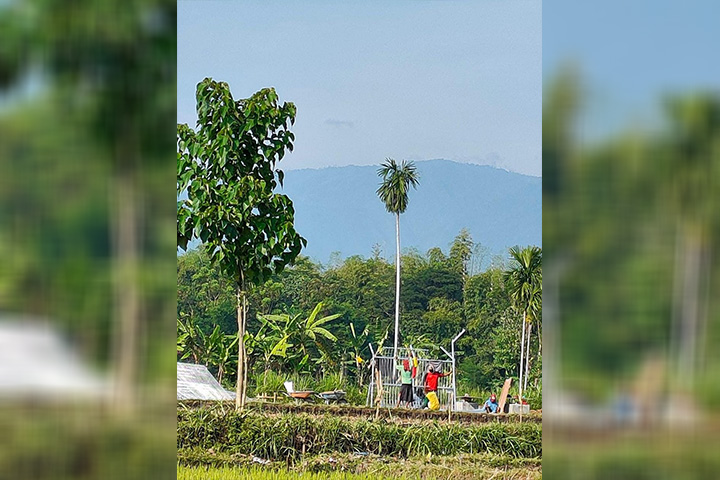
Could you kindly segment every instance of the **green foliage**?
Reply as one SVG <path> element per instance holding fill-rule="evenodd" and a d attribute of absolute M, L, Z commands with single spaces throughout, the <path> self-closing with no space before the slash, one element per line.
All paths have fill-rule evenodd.
<path fill-rule="evenodd" d="M 226 83 L 207 78 L 197 85 L 197 101 L 198 127 L 196 132 L 186 125 L 178 125 L 177 194 L 187 193 L 187 199 L 178 202 L 177 228 L 178 244 L 183 250 L 194 236 L 200 237 L 211 258 L 236 285 L 259 284 L 294 259 L 306 241 L 294 230 L 294 210 L 289 197 L 272 192 L 278 184 L 282 185 L 283 172 L 274 167 L 283 157 L 286 149 L 292 150 L 293 135 L 288 128 L 294 121 L 296 109 L 292 103 L 278 104 L 278 97 L 273 89 L 264 89 L 245 100 L 234 100 Z"/>
<path fill-rule="evenodd" d="M 218 451 L 256 455 L 265 459 L 297 461 L 305 454 L 317 454 L 335 452 L 353 453 L 357 451 L 405 457 L 416 455 L 451 455 L 484 452 L 506 455 L 517 458 L 533 458 L 542 456 L 542 426 L 536 423 L 491 423 L 480 425 L 462 425 L 455 423 L 434 423 L 402 425 L 380 421 L 341 418 L 334 416 L 312 416 L 288 414 L 270 416 L 248 412 L 240 413 L 223 409 L 200 408 L 195 410 L 183 409 L 178 410 L 178 428 L 177 445 L 180 450 L 197 446 Z"/>
<path fill-rule="evenodd" d="M 280 470 L 264 470 L 257 467 L 253 468 L 241 469 L 230 467 L 218 467 L 214 468 L 190 467 L 179 466 L 177 480 L 289 480 L 293 479 L 304 480 L 363 480 L 371 477 L 361 474 L 357 475 L 344 472 L 292 472 Z M 373 476 L 373 478 L 378 478 L 379 480 L 397 478 L 393 476 L 381 477 Z"/>
<path fill-rule="evenodd" d="M 268 394 L 272 395 L 273 394 L 285 392 L 284 382 L 288 380 L 287 376 L 275 372 L 275 371 L 270 370 L 263 372 L 257 372 L 253 377 L 254 393 L 255 395 Z"/>
<path fill-rule="evenodd" d="M 449 260 L 451 268 L 462 275 L 464 279 L 469 275 L 469 265 L 473 251 L 474 243 L 468 230 L 463 228 L 455 238 L 450 249 Z"/>
<path fill-rule="evenodd" d="M 347 384 L 342 388 L 346 393 L 345 398 L 349 404 L 354 405 L 366 405 L 368 386 L 360 387 L 354 384 Z"/>
<path fill-rule="evenodd" d="M 206 334 L 191 321 L 186 318 L 180 318 L 176 321 L 178 326 L 177 347 L 178 360 L 185 360 L 190 359 L 195 363 L 203 364 L 209 367 L 221 383 L 228 377 L 236 376 L 238 334 L 228 335 L 222 333 L 218 324 L 210 334 Z"/>
<path fill-rule="evenodd" d="M 346 386 L 345 380 L 341 374 L 337 373 L 330 373 L 322 376 L 319 381 L 315 383 L 315 390 L 319 392 L 331 391 L 338 390 L 345 390 Z"/>
<path fill-rule="evenodd" d="M 528 317 L 527 321 L 534 319 L 539 311 L 541 298 L 539 294 L 542 281 L 542 250 L 538 247 L 530 247 L 522 248 L 515 246 L 510 248 L 510 254 L 512 262 L 511 267 L 506 273 L 506 280 L 511 298 L 516 308 L 520 311 L 526 313 Z"/>
<path fill-rule="evenodd" d="M 288 376 L 288 380 L 293 381 L 294 390 L 299 391 L 314 391 L 315 381 L 311 376 L 298 373 L 294 373 Z"/>
<path fill-rule="evenodd" d="M 315 356 L 315 352 L 320 354 L 319 359 L 326 363 L 327 367 L 337 366 L 338 362 L 330 353 L 333 344 L 337 341 L 337 337 L 327 330 L 328 324 L 338 318 L 341 314 L 336 314 L 325 316 L 318 316 L 323 308 L 323 302 L 317 304 L 311 313 L 305 319 L 302 314 L 292 315 L 284 314 L 260 316 L 260 320 L 267 329 L 262 328 L 255 337 L 261 345 L 267 345 L 263 350 L 266 354 L 266 366 L 273 355 L 282 359 L 279 363 L 297 372 L 305 371 L 311 365 L 305 360 L 311 353 Z"/>
<path fill-rule="evenodd" d="M 394 159 L 388 158 L 382 165 L 377 174 L 382 177 L 382 182 L 377 191 L 378 196 L 384 204 L 388 212 L 398 214 L 404 213 L 407 208 L 408 202 L 408 196 L 410 187 L 416 188 L 419 182 L 419 177 L 414 163 L 403 160 L 399 165 Z"/>
<path fill-rule="evenodd" d="M 317 379 L 342 372 L 347 384 L 363 385 L 368 382 L 366 364 L 370 357 L 369 342 L 376 349 L 391 327 L 393 282 L 393 267 L 382 258 L 351 257 L 334 267 L 326 270 L 303 257 L 280 273 L 274 274 L 266 285 L 272 284 L 274 312 L 260 313 L 248 323 L 247 348 L 250 355 L 250 367 L 255 374 L 272 370 L 287 375 L 294 372 Z M 434 355 L 444 355 L 437 345 L 449 348 L 448 341 L 464 327 L 468 332 L 456 345 L 459 358 L 458 379 L 479 388 L 490 389 L 516 373 L 519 356 L 518 316 L 512 310 L 510 297 L 503 271 L 495 267 L 466 278 L 464 287 L 461 273 L 453 271 L 446 256 L 443 264 L 433 263 L 427 257 L 411 251 L 402 258 L 410 266 L 403 270 L 403 312 L 401 328 L 401 344 L 427 349 Z M 214 266 L 216 273 L 190 274 L 199 270 L 179 268 L 178 289 L 189 293 L 202 289 L 195 282 L 211 279 L 217 284 L 216 274 L 222 276 Z M 260 285 L 249 296 L 249 312 L 266 310 L 267 289 Z M 178 311 L 208 312 L 201 302 L 196 304 L 193 296 L 184 294 L 178 301 Z M 531 383 L 542 375 L 537 365 L 538 338 L 535 333 L 531 340 Z M 203 257 L 202 252 L 190 252 L 180 257 L 180 265 L 191 265 L 182 257 Z M 302 295 L 302 285 L 308 285 L 309 295 Z M 319 302 L 311 303 L 311 298 L 318 298 Z M 204 319 L 205 313 L 196 315 Z"/>
<path fill-rule="evenodd" d="M 402 459 L 370 454 L 366 455 L 356 455 L 335 452 L 331 454 L 309 455 L 304 456 L 301 462 L 291 466 L 274 462 L 262 467 L 253 462 L 251 457 L 235 454 L 211 453 L 195 449 L 179 452 L 178 478 L 190 480 L 196 478 L 215 478 L 220 475 L 228 479 L 259 479 L 270 478 L 280 480 L 288 478 L 297 478 L 309 480 L 358 479 L 439 480 L 437 479 L 475 480 L 479 478 L 490 478 L 502 474 L 502 479 L 513 480 L 541 479 L 541 459 L 519 459 L 504 455 L 486 454 L 463 454 L 451 456 L 419 456 Z"/>
<path fill-rule="evenodd" d="M 235 288 L 231 279 L 225 275 L 213 265 L 204 249 L 198 249 L 189 251 L 177 258 L 177 311 L 179 316 L 187 316 L 191 318 L 193 323 L 202 329 L 204 333 L 209 334 L 215 325 L 219 325 L 224 333 L 229 334 L 237 332 L 236 310 L 237 302 Z"/>
<path fill-rule="evenodd" d="M 245 100 L 234 100 L 227 84 L 207 78 L 198 84 L 196 93 L 198 119 L 196 132 L 184 124 L 177 126 L 177 195 L 188 196 L 177 203 L 177 238 L 179 248 L 186 249 L 189 241 L 196 237 L 201 239 L 210 259 L 233 283 L 237 292 L 239 350 L 237 377 L 237 404 L 240 409 L 244 405 L 247 358 L 245 352 L 247 321 L 246 298 L 248 286 L 262 284 L 274 273 L 282 271 L 286 265 L 295 259 L 306 242 L 294 229 L 294 209 L 289 197 L 274 192 L 277 185 L 282 186 L 284 173 L 275 166 L 283 157 L 286 149 L 292 150 L 294 137 L 289 127 L 294 121 L 296 110 L 292 103 L 279 104 L 275 89 L 264 89 Z"/>

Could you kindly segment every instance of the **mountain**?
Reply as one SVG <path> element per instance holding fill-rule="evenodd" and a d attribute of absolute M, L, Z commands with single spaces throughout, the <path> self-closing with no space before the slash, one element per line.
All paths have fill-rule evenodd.
<path fill-rule="evenodd" d="M 468 229 L 474 241 L 488 247 L 491 254 L 505 254 L 508 247 L 515 245 L 541 245 L 542 207 L 541 178 L 523 175 L 492 167 L 441 160 L 416 161 L 420 182 L 417 190 L 410 190 L 408 210 L 401 215 L 400 230 L 402 250 L 413 247 L 424 253 L 432 247 L 440 247 L 447 255 L 451 242 L 463 227 Z M 378 166 L 346 166 L 285 171 L 284 189 L 280 190 L 292 199 L 296 212 L 296 230 L 309 241 L 302 254 L 324 263 L 329 260 L 333 252 L 339 252 L 342 258 L 354 255 L 369 256 L 375 244 L 380 246 L 384 257 L 393 259 L 395 248 L 395 216 L 386 211 L 376 192 L 380 182 L 377 172 Z"/>

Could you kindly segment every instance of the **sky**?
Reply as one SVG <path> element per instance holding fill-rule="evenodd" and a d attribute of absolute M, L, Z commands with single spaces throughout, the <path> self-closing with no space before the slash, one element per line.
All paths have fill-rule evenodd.
<path fill-rule="evenodd" d="M 438 158 L 493 166 L 528 175 L 541 176 L 542 66 L 542 3 L 538 0 L 472 0 L 462 1 L 440 0 L 348 1 L 182 1 L 178 1 L 178 122 L 195 126 L 195 87 L 205 76 L 229 83 L 235 98 L 245 98 L 264 87 L 275 86 L 281 101 L 293 101 L 297 107 L 294 151 L 279 165 L 285 170 L 350 165 L 379 165 L 386 157 L 419 161 Z"/>
<path fill-rule="evenodd" d="M 564 65 L 573 64 L 580 72 L 585 105 L 581 121 L 583 138 L 590 141 L 602 139 L 627 128 L 647 129 L 656 126 L 660 115 L 660 98 L 666 94 L 710 89 L 717 91 L 720 86 L 720 66 L 717 49 L 720 44 L 720 3 L 716 0 L 605 0 L 601 2 L 579 2 L 575 0 L 556 0 L 545 3 L 543 11 L 543 77 L 546 82 Z"/>

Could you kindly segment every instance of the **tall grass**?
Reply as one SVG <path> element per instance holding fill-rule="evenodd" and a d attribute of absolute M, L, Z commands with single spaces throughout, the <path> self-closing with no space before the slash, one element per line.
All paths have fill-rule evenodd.
<path fill-rule="evenodd" d="M 231 409 L 202 407 L 198 409 L 179 409 L 178 414 L 177 446 L 181 449 L 196 447 L 234 453 L 250 454 L 269 459 L 295 461 L 304 455 L 337 452 L 362 452 L 406 457 L 416 455 L 453 455 L 461 453 L 494 453 L 517 458 L 533 458 L 542 456 L 542 426 L 535 423 L 512 424 L 494 423 L 479 425 L 466 425 L 432 422 L 403 425 L 380 420 L 355 419 L 326 415 L 319 416 L 284 414 L 269 416 L 248 411 L 238 413 Z"/>
<path fill-rule="evenodd" d="M 341 390 L 346 390 L 347 388 L 346 382 L 345 382 L 343 377 L 338 373 L 331 374 L 326 374 L 319 380 L 314 384 L 315 391 L 322 392 L 326 391 Z"/>
<path fill-rule="evenodd" d="M 252 378 L 253 392 L 254 395 L 269 394 L 284 392 L 285 390 L 284 383 L 287 379 L 287 377 L 272 371 L 268 371 L 267 373 L 263 372 L 256 373 Z"/>
<path fill-rule="evenodd" d="M 342 390 L 346 392 L 346 399 L 348 403 L 356 405 L 364 405 L 366 400 L 367 387 L 360 388 L 354 383 L 348 381 L 347 377 L 344 377 L 338 373 L 327 374 L 318 379 L 308 375 L 291 374 L 293 375 L 280 374 L 274 371 L 258 372 L 251 376 L 250 382 L 251 386 L 249 392 L 250 396 L 269 395 L 285 392 L 284 381 L 293 381 L 293 386 L 296 391 L 304 391 L 311 390 L 316 392 L 320 392 L 338 390 Z"/>
<path fill-rule="evenodd" d="M 303 391 L 314 390 L 315 386 L 315 380 L 310 376 L 297 374 L 293 374 L 288 377 L 288 380 L 292 381 L 294 385 L 293 386 L 295 391 Z M 283 389 L 284 392 L 284 386 Z"/>

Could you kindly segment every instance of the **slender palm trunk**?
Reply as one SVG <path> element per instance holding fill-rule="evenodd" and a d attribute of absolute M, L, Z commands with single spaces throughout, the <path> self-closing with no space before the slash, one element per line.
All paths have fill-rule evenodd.
<path fill-rule="evenodd" d="M 537 357 L 538 361 L 540 361 L 542 357 L 542 337 L 541 330 L 542 329 L 538 328 L 537 333 L 538 342 Z"/>
<path fill-rule="evenodd" d="M 524 354 L 526 322 L 526 313 L 524 310 L 523 315 L 521 331 L 521 344 L 520 349 L 521 355 L 519 369 L 519 380 L 518 384 L 519 390 L 519 400 L 521 401 L 522 397 L 523 385 L 523 380 L 524 358 Z"/>
<path fill-rule="evenodd" d="M 398 212 L 396 215 L 396 288 L 395 311 L 395 323 L 394 346 L 394 352 L 393 371 L 395 371 L 398 345 L 399 331 L 399 320 L 400 298 L 400 237 L 399 220 L 400 216 Z"/>
<path fill-rule="evenodd" d="M 526 390 L 527 388 L 529 376 L 529 367 L 530 347 L 531 339 L 532 323 L 530 322 L 527 326 L 528 331 L 527 338 L 526 346 L 525 365 L 525 372 L 523 389 Z"/>

